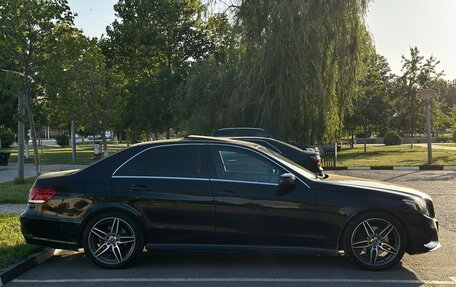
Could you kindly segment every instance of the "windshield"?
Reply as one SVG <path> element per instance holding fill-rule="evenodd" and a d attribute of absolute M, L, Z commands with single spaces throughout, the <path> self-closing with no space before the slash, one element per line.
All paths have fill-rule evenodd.
<path fill-rule="evenodd" d="M 256 147 L 256 148 L 261 151 L 270 155 L 271 155 L 281 163 L 290 168 L 294 171 L 304 176 L 309 179 L 314 180 L 317 178 L 315 174 L 315 173 L 312 172 L 304 168 L 298 164 L 273 151 L 260 145 Z"/>

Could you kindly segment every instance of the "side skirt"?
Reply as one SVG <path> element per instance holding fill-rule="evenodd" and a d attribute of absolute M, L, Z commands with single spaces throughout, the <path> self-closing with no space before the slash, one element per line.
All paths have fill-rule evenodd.
<path fill-rule="evenodd" d="M 311 254 L 331 255 L 336 256 L 338 253 L 338 251 L 334 249 L 308 248 L 304 247 L 276 246 L 272 246 L 240 245 L 232 245 L 210 244 L 156 244 L 150 243 L 146 245 L 146 246 L 149 251 L 158 250 L 164 250 L 194 252 L 248 252 L 271 253 L 288 253 Z"/>

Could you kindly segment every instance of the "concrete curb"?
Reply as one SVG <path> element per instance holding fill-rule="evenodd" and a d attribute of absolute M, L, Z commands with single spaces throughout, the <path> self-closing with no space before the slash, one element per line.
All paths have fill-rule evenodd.
<path fill-rule="evenodd" d="M 25 259 L 15 264 L 4 271 L 0 275 L 0 287 L 6 284 L 32 268 L 46 261 L 50 258 L 56 253 L 56 249 L 50 248 L 46 248 L 38 253 L 33 254 L 29 256 Z"/>
<path fill-rule="evenodd" d="M 430 165 L 424 165 L 422 166 L 383 166 L 361 167 L 357 166 L 349 167 L 324 167 L 324 170 L 332 171 L 333 170 L 411 170 L 415 171 L 420 170 L 447 170 L 456 171 L 456 166 L 452 166 Z"/>

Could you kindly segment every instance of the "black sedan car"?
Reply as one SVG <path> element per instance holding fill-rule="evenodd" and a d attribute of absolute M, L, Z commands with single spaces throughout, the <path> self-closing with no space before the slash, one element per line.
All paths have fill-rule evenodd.
<path fill-rule="evenodd" d="M 223 128 L 216 130 L 211 133 L 211 136 L 216 137 L 229 137 L 242 136 L 246 136 L 263 137 L 272 138 L 272 135 L 265 130 L 261 128 L 247 127 L 233 127 L 231 128 Z"/>
<path fill-rule="evenodd" d="M 313 151 L 306 151 L 301 149 L 297 147 L 281 141 L 272 138 L 260 137 L 230 137 L 233 139 L 259 144 L 281 155 L 298 164 L 319 176 L 324 176 L 323 168 L 321 166 L 321 162 L 320 153 Z"/>
<path fill-rule="evenodd" d="M 257 144 L 203 137 L 140 144 L 119 152 L 84 169 L 44 174 L 37 179 L 30 192 L 27 206 L 20 219 L 22 232 L 27 242 L 65 249 L 76 249 L 83 247 L 88 257 L 95 263 L 106 268 L 120 268 L 132 263 L 142 252 L 145 245 L 149 250 L 250 251 L 337 254 L 343 250 L 348 259 L 360 267 L 370 270 L 383 270 L 399 262 L 405 252 L 412 254 L 428 252 L 438 248 L 438 225 L 434 215 L 433 202 L 427 194 L 411 189 L 352 178 L 332 176 L 327 180 L 322 180 L 295 163 Z"/>

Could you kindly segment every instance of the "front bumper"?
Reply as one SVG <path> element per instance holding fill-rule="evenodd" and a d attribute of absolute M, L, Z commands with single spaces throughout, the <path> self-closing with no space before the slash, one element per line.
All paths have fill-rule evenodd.
<path fill-rule="evenodd" d="M 418 214 L 420 215 L 408 225 L 408 244 L 407 253 L 412 254 L 417 254 L 429 252 L 437 250 L 441 247 L 438 237 L 438 220 L 422 214 Z"/>

